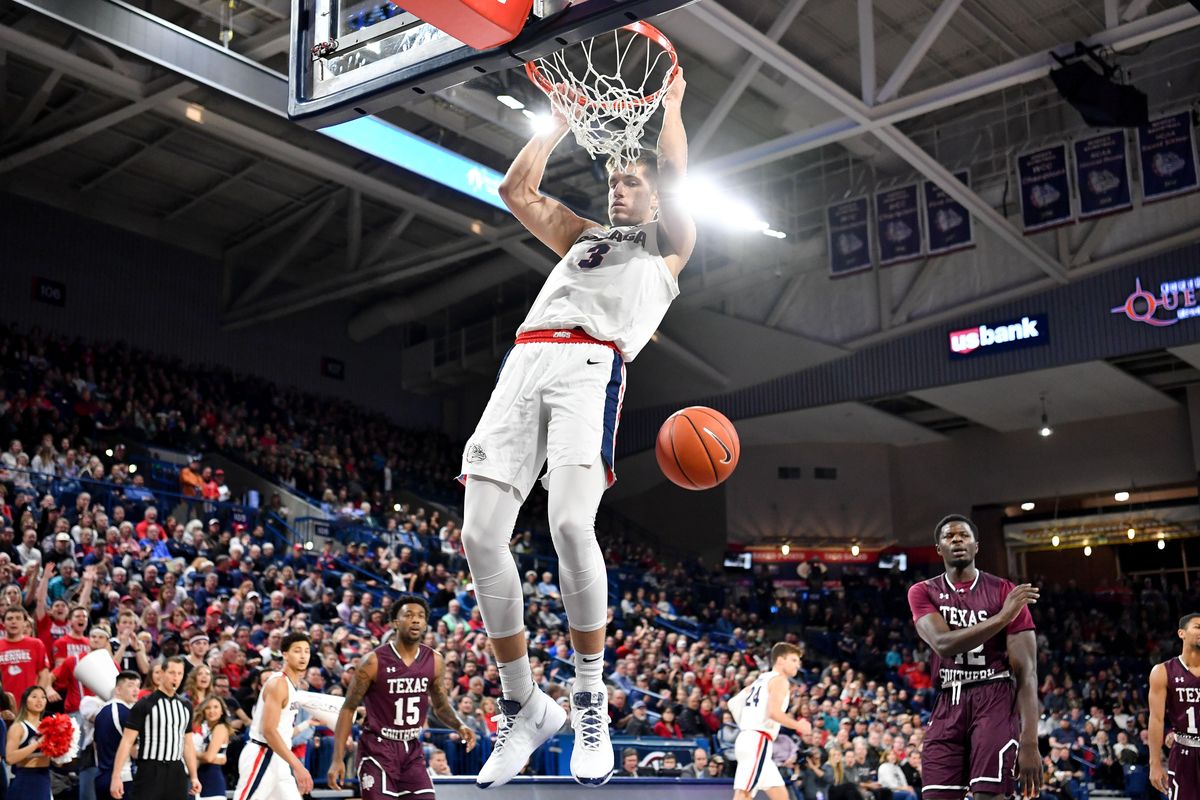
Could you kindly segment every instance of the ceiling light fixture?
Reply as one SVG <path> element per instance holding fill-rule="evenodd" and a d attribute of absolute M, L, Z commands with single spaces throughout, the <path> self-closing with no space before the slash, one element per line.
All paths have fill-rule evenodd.
<path fill-rule="evenodd" d="M 1114 500 L 1118 502 L 1127 502 L 1130 498 L 1130 493 L 1127 491 L 1119 491 L 1113 494 Z"/>
<path fill-rule="evenodd" d="M 1131 540 L 1135 539 L 1136 535 L 1136 528 L 1132 526 L 1127 530 L 1127 537 Z"/>
<path fill-rule="evenodd" d="M 1026 501 L 1020 506 L 1023 511 L 1031 511 L 1035 509 L 1035 503 L 1030 501 Z"/>
<path fill-rule="evenodd" d="M 853 543 L 850 549 L 851 555 L 855 557 L 859 556 L 861 549 L 858 543 Z"/>
<path fill-rule="evenodd" d="M 1083 553 L 1085 557 L 1090 557 L 1092 554 L 1092 548 L 1090 545 L 1086 545 L 1083 549 Z"/>
<path fill-rule="evenodd" d="M 1051 539 L 1051 543 L 1053 547 L 1057 548 L 1060 544 L 1061 540 L 1058 534 L 1054 534 Z"/>
<path fill-rule="evenodd" d="M 1038 431 L 1039 435 L 1044 438 L 1051 436 L 1054 432 L 1048 421 L 1048 417 L 1046 409 L 1046 396 L 1044 392 L 1040 395 L 1041 405 L 1041 426 Z"/>
<path fill-rule="evenodd" d="M 1166 544 L 1165 539 L 1160 538 L 1158 541 L 1157 546 L 1160 551 L 1165 550 Z"/>
<path fill-rule="evenodd" d="M 498 95 L 496 99 L 508 108 L 515 110 L 520 110 L 524 108 L 524 103 L 517 99 L 509 95 Z"/>
<path fill-rule="evenodd" d="M 784 543 L 781 547 L 781 555 L 785 556 L 789 555 L 791 549 L 789 543 Z"/>

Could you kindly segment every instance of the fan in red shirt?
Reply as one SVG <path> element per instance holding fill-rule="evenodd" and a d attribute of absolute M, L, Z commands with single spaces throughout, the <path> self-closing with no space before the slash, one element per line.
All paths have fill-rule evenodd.
<path fill-rule="evenodd" d="M 78 661 L 93 650 L 106 650 L 112 658 L 107 631 L 98 627 L 92 629 L 89 636 L 84 639 L 86 651 L 82 653 L 75 652 L 73 646 L 71 654 L 55 666 L 52 672 L 56 689 L 65 690 L 63 709 L 64 713 L 73 713 L 78 711 L 83 697 L 95 694 L 74 676 Z"/>
<path fill-rule="evenodd" d="M 88 630 L 89 615 L 87 609 L 82 606 L 74 606 L 70 608 L 68 619 L 69 632 L 55 641 L 51 650 L 52 664 L 56 668 L 60 665 L 70 656 L 81 658 L 93 649 L 89 644 L 89 637 L 84 633 Z"/>
<path fill-rule="evenodd" d="M 19 697 L 31 686 L 40 685 L 46 688 L 49 702 L 57 702 L 61 697 L 51 688 L 52 680 L 45 647 L 40 639 L 26 635 L 26 626 L 30 624 L 28 613 L 22 608 L 13 605 L 5 611 L 3 619 L 5 638 L 0 641 L 0 686 L 15 697 Z"/>
<path fill-rule="evenodd" d="M 71 632 L 69 618 L 70 605 L 63 599 L 57 600 L 47 606 L 46 588 L 49 582 L 47 575 L 52 574 L 54 569 L 53 564 L 48 564 L 43 572 L 43 577 L 37 588 L 35 613 L 37 637 L 41 640 L 47 653 L 52 652 L 55 641 Z"/>

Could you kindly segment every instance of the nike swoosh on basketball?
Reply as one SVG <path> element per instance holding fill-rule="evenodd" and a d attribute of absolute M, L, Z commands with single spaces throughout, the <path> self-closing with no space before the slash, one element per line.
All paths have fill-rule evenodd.
<path fill-rule="evenodd" d="M 715 434 L 705 426 L 702 431 L 714 439 L 723 450 L 725 455 L 720 463 L 727 464 L 732 461 L 732 453 L 728 446 Z"/>
<path fill-rule="evenodd" d="M 588 359 L 586 363 L 589 365 L 594 365 L 602 363 L 599 361 L 595 361 Z"/>

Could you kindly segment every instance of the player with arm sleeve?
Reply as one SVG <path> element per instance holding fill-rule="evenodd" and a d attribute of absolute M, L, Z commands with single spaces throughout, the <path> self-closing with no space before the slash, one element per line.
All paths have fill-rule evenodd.
<path fill-rule="evenodd" d="M 1183 644 L 1180 656 L 1154 666 L 1150 676 L 1149 699 L 1150 712 L 1149 729 L 1150 783 L 1172 800 L 1197 800 L 1200 796 L 1200 613 L 1189 613 L 1179 620 L 1178 635 Z M 1166 722 L 1170 722 L 1173 738 L 1165 767 L 1162 756 Z"/>
<path fill-rule="evenodd" d="M 466 743 L 468 752 L 475 746 L 475 732 L 461 721 L 452 708 L 443 686 L 444 663 L 441 655 L 421 643 L 428 626 L 429 605 L 422 596 L 401 596 L 392 606 L 392 624 L 395 635 L 365 658 L 358 668 L 335 725 L 333 754 L 327 777 L 328 787 L 339 790 L 345 777 L 345 747 L 357 708 L 365 702 L 366 718 L 359 741 L 358 774 L 362 800 L 393 800 L 398 797 L 434 798 L 434 792 L 420 739 L 430 705 L 441 722 L 453 727 Z"/>
<path fill-rule="evenodd" d="M 995 800 L 1012 795 L 1019 767 L 1023 795 L 1030 797 L 1038 795 L 1041 773 L 1037 742 L 1038 705 L 1034 624 L 1028 606 L 1037 602 L 1039 590 L 1027 584 L 1017 585 L 976 568 L 975 561 L 979 546 L 978 528 L 968 518 L 950 514 L 935 527 L 935 546 L 945 565 L 944 574 L 911 586 L 907 596 L 919 636 L 932 648 L 931 667 L 939 693 L 926 735 L 922 759 L 922 797 L 931 800 L 958 800 L 969 793 L 977 800 Z"/>
<path fill-rule="evenodd" d="M 520 222 L 559 257 L 519 331 L 515 345 L 505 357 L 491 398 L 463 453 L 460 479 L 466 486 L 462 539 L 487 633 L 495 651 L 503 694 L 496 745 L 476 780 L 481 788 L 504 785 L 521 771 L 531 754 L 563 726 L 565 712 L 534 684 L 528 657 L 521 582 L 508 546 L 519 510 L 545 464 L 543 483 L 549 493 L 549 523 L 558 560 L 561 599 L 568 618 L 575 670 L 570 717 L 576 735 L 570 770 L 578 783 L 601 785 L 613 774 L 603 656 L 607 609 L 607 569 L 593 529 L 602 494 L 614 482 L 615 443 L 625 388 L 625 368 L 650 340 L 679 291 L 678 278 L 695 248 L 696 228 L 684 205 L 681 188 L 687 170 L 687 141 L 680 110 L 686 83 L 678 71 L 663 96 L 664 115 L 657 157 L 644 156 L 622 170 L 608 163 L 608 226 L 579 216 L 540 189 L 547 160 L 569 128 L 560 115 L 555 129 L 535 136 L 516 157 L 500 186 L 501 197 Z"/>

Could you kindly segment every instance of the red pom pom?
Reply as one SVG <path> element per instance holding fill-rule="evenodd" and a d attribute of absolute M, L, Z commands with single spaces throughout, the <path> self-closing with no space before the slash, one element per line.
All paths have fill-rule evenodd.
<path fill-rule="evenodd" d="M 47 756 L 52 758 L 59 757 L 67 753 L 71 747 L 75 729 L 74 723 L 70 717 L 64 714 L 56 714 L 45 718 L 41 721 L 38 732 L 43 739 L 40 749 Z"/>

